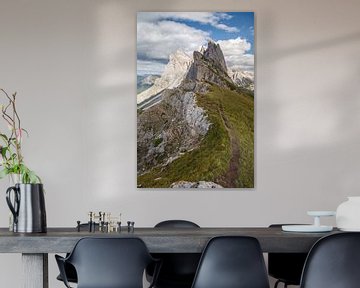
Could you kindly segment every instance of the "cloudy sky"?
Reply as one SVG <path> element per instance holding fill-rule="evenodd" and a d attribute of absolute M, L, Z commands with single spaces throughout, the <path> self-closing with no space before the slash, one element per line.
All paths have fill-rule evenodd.
<path fill-rule="evenodd" d="M 139 12 L 137 15 L 137 72 L 139 75 L 150 74 L 161 74 L 169 59 L 169 55 L 180 49 L 192 56 L 193 50 L 198 50 L 210 40 L 214 41 L 219 44 L 224 54 L 228 67 L 253 72 L 254 68 L 254 12 L 248 12 L 218 13 L 209 12 Z"/>

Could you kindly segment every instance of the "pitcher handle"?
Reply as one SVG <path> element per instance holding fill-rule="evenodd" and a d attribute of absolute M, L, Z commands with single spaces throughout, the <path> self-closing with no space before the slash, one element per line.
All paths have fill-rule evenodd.
<path fill-rule="evenodd" d="M 10 210 L 12 213 L 14 217 L 14 223 L 16 224 L 18 221 L 19 210 L 20 200 L 20 193 L 18 189 L 14 186 L 10 187 L 9 187 L 6 192 L 6 200 Z M 12 204 L 11 199 L 11 191 L 14 191 L 14 205 Z"/>

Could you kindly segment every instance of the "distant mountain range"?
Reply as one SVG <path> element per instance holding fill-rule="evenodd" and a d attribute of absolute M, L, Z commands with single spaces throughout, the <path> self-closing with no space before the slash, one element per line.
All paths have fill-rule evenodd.
<path fill-rule="evenodd" d="M 194 51 L 192 57 L 181 51 L 177 52 L 171 56 L 163 74 L 154 80 L 154 84 L 146 90 L 138 94 L 137 101 L 138 105 L 137 132 L 137 153 L 138 187 L 147 188 L 153 187 L 194 188 L 228 188 L 245 187 L 250 188 L 254 186 L 254 111 L 253 76 L 248 72 L 228 70 L 223 53 L 219 45 L 211 41 L 199 51 Z"/>
<path fill-rule="evenodd" d="M 250 91 L 254 91 L 254 77 L 253 73 L 252 73 L 245 71 L 229 69 L 228 72 L 229 77 L 230 77 L 235 84 L 239 87 L 250 90 Z"/>
<path fill-rule="evenodd" d="M 153 75 L 147 74 L 149 75 L 137 75 L 137 94 L 138 94 L 148 89 L 152 86 L 154 85 L 156 79 L 160 78 L 162 76 L 160 75 Z"/>

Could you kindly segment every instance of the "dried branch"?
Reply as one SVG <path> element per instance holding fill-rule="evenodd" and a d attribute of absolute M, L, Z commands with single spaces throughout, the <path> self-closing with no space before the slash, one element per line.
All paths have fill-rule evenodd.
<path fill-rule="evenodd" d="M 17 111 L 16 106 L 16 93 L 14 93 L 10 96 L 4 89 L 0 88 L 0 92 L 4 95 L 7 101 L 6 105 L 1 105 L 1 116 L 9 126 L 10 134 L 9 136 L 5 135 L 8 133 L 0 133 L 0 140 L 5 144 L 0 146 L 0 155 L 1 159 L 0 166 L 4 167 L 0 172 L 0 178 L 2 178 L 9 174 L 20 174 L 22 179 L 23 183 L 41 183 L 40 178 L 24 164 L 21 149 L 22 137 L 24 132 L 28 135 L 27 131 L 21 127 L 21 120 Z"/>

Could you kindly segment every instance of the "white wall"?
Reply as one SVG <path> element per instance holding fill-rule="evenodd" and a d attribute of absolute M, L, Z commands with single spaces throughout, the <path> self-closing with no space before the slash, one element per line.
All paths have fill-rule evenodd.
<path fill-rule="evenodd" d="M 277 222 L 310 222 L 306 210 L 332 210 L 349 195 L 359 195 L 360 148 L 360 56 L 360 19 L 358 15 L 360 2 L 356 0 L 276 0 L 270 1 L 252 0 L 180 0 L 116 0 L 56 0 L 0 0 L 0 86 L 11 92 L 17 90 L 19 108 L 24 126 L 31 134 L 24 144 L 24 152 L 27 162 L 42 178 L 46 188 L 48 226 L 73 226 L 78 219 L 85 220 L 88 210 L 103 210 L 123 213 L 123 219 L 136 221 L 136 226 L 151 226 L 165 218 L 185 218 L 196 221 L 202 226 L 265 226 Z M 256 188 L 252 190 L 183 191 L 169 190 L 136 190 L 136 11 L 255 11 L 256 17 Z M 0 277 L 4 287 L 20 287 L 20 256 L 2 254 L 0 258 Z M 7 226 L 8 212 L 4 198 L 7 181 L 3 180 L 0 185 L 4 199 L 0 203 L 0 226 Z M 50 256 L 50 287 L 63 287 L 54 280 L 56 273 L 54 258 Z"/>

